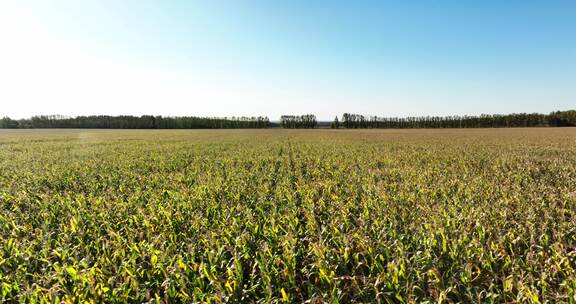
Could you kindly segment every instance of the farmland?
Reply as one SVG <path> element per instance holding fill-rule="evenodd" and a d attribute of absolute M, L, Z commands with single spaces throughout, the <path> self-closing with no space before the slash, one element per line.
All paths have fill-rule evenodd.
<path fill-rule="evenodd" d="M 418 130 L 122 130 L 0 130 L 0 302 L 208 302 L 321 303 L 378 302 L 387 303 L 436 302 L 517 302 L 521 303 L 576 302 L 576 128 L 536 128 L 530 129 Z"/>

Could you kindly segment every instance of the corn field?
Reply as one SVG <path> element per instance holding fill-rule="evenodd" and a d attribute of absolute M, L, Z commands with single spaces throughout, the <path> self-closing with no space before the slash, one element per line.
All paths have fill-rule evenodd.
<path fill-rule="evenodd" d="M 406 130 L 201 130 L 194 131 L 34 130 L 0 130 L 0 303 L 290 303 L 576 303 L 576 128 L 548 128 L 544 129 Z"/>

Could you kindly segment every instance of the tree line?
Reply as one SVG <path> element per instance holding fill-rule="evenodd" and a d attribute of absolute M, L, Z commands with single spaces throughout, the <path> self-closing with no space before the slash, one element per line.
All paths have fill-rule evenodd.
<path fill-rule="evenodd" d="M 485 114 L 477 116 L 431 116 L 409 117 L 400 118 L 396 117 L 389 117 L 365 116 L 357 114 L 344 113 L 340 121 L 337 116 L 331 124 L 331 128 L 396 128 L 400 129 L 405 128 L 492 128 L 515 127 L 555 127 L 576 126 L 576 110 L 558 111 L 549 114 L 529 113 L 519 113 L 502 115 L 498 114 L 493 115 Z"/>
<path fill-rule="evenodd" d="M 282 115 L 280 119 L 280 124 L 282 128 L 315 128 L 319 125 L 314 114 L 307 114 L 305 115 L 299 115 L 301 116 L 293 115 Z"/>
<path fill-rule="evenodd" d="M 103 115 L 68 117 L 57 115 L 34 116 L 28 119 L 22 119 L 16 120 L 6 117 L 0 119 L 0 128 L 91 128 L 114 129 L 217 129 L 281 127 L 286 128 L 316 128 L 320 127 L 343 128 L 485 128 L 520 127 L 555 127 L 576 126 L 576 109 L 567 111 L 558 111 L 547 114 L 531 113 L 521 113 L 501 115 L 497 114 L 493 115 L 485 114 L 477 116 L 447 116 L 389 117 L 367 116 L 357 114 L 345 113 L 340 120 L 337 116 L 332 122 L 318 122 L 314 114 L 296 115 L 282 115 L 279 122 L 272 122 L 266 117 L 238 117 L 226 118 L 185 116 L 177 117 L 168 117 L 147 115 L 139 116 L 109 116 Z"/>
<path fill-rule="evenodd" d="M 221 118 L 197 117 L 190 116 L 174 117 L 153 116 L 149 115 L 137 116 L 108 116 L 104 115 L 96 116 L 90 116 L 66 117 L 59 115 L 49 115 L 47 116 L 37 116 L 27 119 L 14 120 L 7 117 L 0 119 L 0 128 L 91 128 L 114 129 L 223 129 L 246 128 L 266 128 L 270 126 L 270 122 L 268 117 L 243 117 Z"/>

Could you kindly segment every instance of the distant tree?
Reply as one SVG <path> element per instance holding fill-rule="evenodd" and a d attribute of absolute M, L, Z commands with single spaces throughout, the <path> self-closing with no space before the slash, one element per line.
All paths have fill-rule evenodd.
<path fill-rule="evenodd" d="M 237 128 L 267 128 L 273 125 L 267 117 L 235 117 L 229 118 L 180 116 L 182 117 L 167 117 L 146 115 L 140 116 L 89 116 L 67 117 L 59 115 L 41 115 L 26 119 L 14 120 L 7 117 L 0 118 L 0 128 L 104 128 L 127 129 L 214 129 Z M 504 115 L 496 115 L 484 114 L 477 116 L 451 116 L 439 117 L 435 116 L 407 117 L 383 117 L 373 116 L 367 117 L 358 114 L 344 113 L 340 121 L 336 116 L 330 127 L 337 128 L 341 127 L 348 128 L 490 128 L 513 127 L 561 127 L 576 126 L 576 109 L 567 111 L 557 111 L 549 114 L 529 113 L 516 113 Z M 283 115 L 280 120 L 280 126 L 284 128 L 318 128 L 317 116 L 310 114 L 305 115 Z"/>
<path fill-rule="evenodd" d="M 139 117 L 133 116 L 80 116 L 72 118 L 56 115 L 49 116 L 34 116 L 29 119 L 24 119 L 16 121 L 7 117 L 0 119 L 0 128 L 103 128 L 132 129 L 208 129 L 231 128 L 268 128 L 270 124 L 268 117 L 211 118 L 197 117 L 168 117 L 145 115 Z"/>
<path fill-rule="evenodd" d="M 536 113 L 519 113 L 504 115 L 496 115 L 484 114 L 477 116 L 457 116 L 435 117 L 426 116 L 418 117 L 407 117 L 403 118 L 391 117 L 390 118 L 373 116 L 367 118 L 361 115 L 356 114 L 344 113 L 342 117 L 342 125 L 346 128 L 489 128 L 512 127 L 535 127 L 558 126 L 576 126 L 576 111 L 572 110 L 571 111 L 553 112 L 548 115 Z"/>
<path fill-rule="evenodd" d="M 4 118 L 0 119 L 0 128 L 18 128 L 19 126 L 19 125 L 18 121 L 10 119 L 9 117 L 2 117 Z"/>
<path fill-rule="evenodd" d="M 318 123 L 317 124 L 316 116 L 312 114 L 307 114 L 305 115 L 299 115 L 301 116 L 293 115 L 282 115 L 280 119 L 280 125 L 284 128 L 316 128 Z"/>
<path fill-rule="evenodd" d="M 558 111 L 550 113 L 549 118 L 549 124 L 553 126 L 563 127 L 568 126 L 576 126 L 576 110 L 572 110 L 568 111 Z"/>
<path fill-rule="evenodd" d="M 340 123 L 338 119 L 338 116 L 336 116 L 334 120 L 331 124 L 331 128 L 339 129 L 338 128 L 340 127 Z"/>

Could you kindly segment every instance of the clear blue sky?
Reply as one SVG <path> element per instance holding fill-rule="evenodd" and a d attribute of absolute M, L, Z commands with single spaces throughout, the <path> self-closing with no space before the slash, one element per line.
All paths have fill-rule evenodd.
<path fill-rule="evenodd" d="M 267 115 L 274 120 L 282 114 L 315 113 L 320 119 L 330 119 L 345 112 L 389 116 L 537 112 L 576 108 L 576 1 L 255 1 L 234 0 L 224 1 L 60 0 L 48 1 L 4 0 L 0 4 L 0 98 L 0 115 L 24 117 L 36 114 L 143 114 L 221 116 L 244 115 Z"/>

